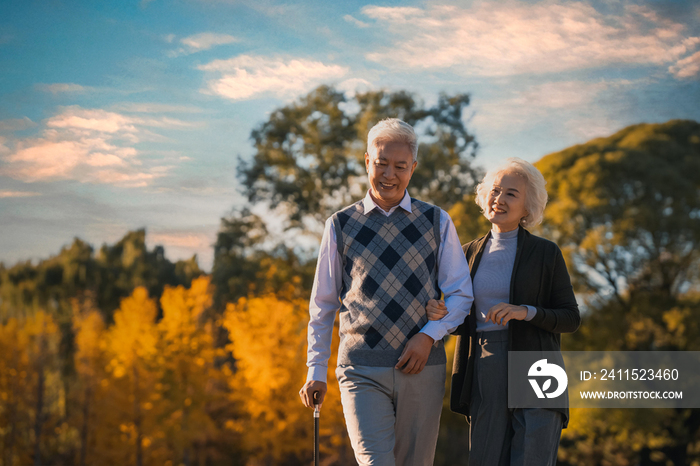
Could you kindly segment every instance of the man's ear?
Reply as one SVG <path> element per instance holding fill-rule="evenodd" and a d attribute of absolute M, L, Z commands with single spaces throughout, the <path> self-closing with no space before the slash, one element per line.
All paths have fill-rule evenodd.
<path fill-rule="evenodd" d="M 368 152 L 365 152 L 365 163 L 367 172 L 369 173 L 369 170 L 370 156 Z"/>

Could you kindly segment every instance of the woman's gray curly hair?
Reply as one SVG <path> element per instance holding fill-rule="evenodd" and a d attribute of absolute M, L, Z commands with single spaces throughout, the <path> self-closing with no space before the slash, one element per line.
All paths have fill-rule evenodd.
<path fill-rule="evenodd" d="M 544 210 L 548 199 L 548 195 L 545 186 L 546 182 L 539 170 L 530 163 L 520 158 L 508 158 L 502 164 L 495 168 L 488 171 L 480 183 L 476 186 L 476 203 L 481 209 L 484 214 L 488 208 L 488 197 L 494 180 L 497 175 L 504 172 L 516 174 L 524 178 L 526 182 L 527 189 L 525 195 L 525 208 L 528 214 L 520 220 L 520 225 L 527 228 L 535 226 L 542 222 Z"/>

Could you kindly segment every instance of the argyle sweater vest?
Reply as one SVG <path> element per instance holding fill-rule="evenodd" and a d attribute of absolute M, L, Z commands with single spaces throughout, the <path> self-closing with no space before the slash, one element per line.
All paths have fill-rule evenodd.
<path fill-rule="evenodd" d="M 411 198 L 412 213 L 398 208 L 388 217 L 375 209 L 365 216 L 363 201 L 358 202 L 334 214 L 332 220 L 335 229 L 339 253 L 343 263 L 340 316 L 340 342 L 338 358 L 338 365 L 358 365 L 380 367 L 394 367 L 408 340 L 422 329 L 428 321 L 425 306 L 430 299 L 438 299 L 440 295 L 437 279 L 437 261 L 440 238 L 440 208 Z M 427 365 L 445 364 L 446 360 L 443 342 L 439 341 L 431 350 Z"/>

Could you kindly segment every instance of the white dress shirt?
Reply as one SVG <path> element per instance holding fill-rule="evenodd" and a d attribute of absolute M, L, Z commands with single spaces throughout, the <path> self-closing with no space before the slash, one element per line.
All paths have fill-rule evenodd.
<path fill-rule="evenodd" d="M 307 381 L 312 380 L 326 382 L 326 378 L 335 318 L 341 304 L 340 295 L 342 288 L 342 256 L 338 253 L 336 233 L 331 218 L 326 221 L 320 248 L 314 281 L 309 305 L 310 321 L 308 328 Z M 438 284 L 443 294 L 448 314 L 438 321 L 428 321 L 421 331 L 437 341 L 452 331 L 464 321 L 470 310 L 473 300 L 472 285 L 468 265 L 452 220 L 448 213 L 440 209 L 440 232 L 441 238 L 437 257 L 438 273 Z M 407 191 L 400 203 L 386 212 L 373 201 L 368 191 L 363 201 L 365 215 L 376 209 L 387 217 L 399 207 L 411 213 L 411 200 Z"/>

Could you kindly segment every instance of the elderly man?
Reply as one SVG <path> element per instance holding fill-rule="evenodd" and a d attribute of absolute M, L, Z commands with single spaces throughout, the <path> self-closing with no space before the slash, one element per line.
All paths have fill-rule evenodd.
<path fill-rule="evenodd" d="M 463 322 L 473 301 L 469 271 L 452 219 L 441 208 L 410 198 L 406 190 L 417 163 L 417 138 L 412 127 L 399 119 L 385 119 L 370 129 L 365 160 L 370 186 L 364 199 L 335 213 L 325 224 L 310 303 L 310 321 L 308 329 L 307 381 L 299 393 L 306 407 L 313 407 L 313 393 L 318 392 L 321 403 L 327 391 L 326 377 L 335 313 L 340 314 L 340 344 L 336 375 L 339 382 L 344 415 L 356 459 L 360 465 L 432 465 L 436 446 L 445 380 L 445 354 L 442 338 Z M 439 321 L 427 321 L 425 306 L 430 299 L 438 299 L 443 292 L 448 315 Z"/>

